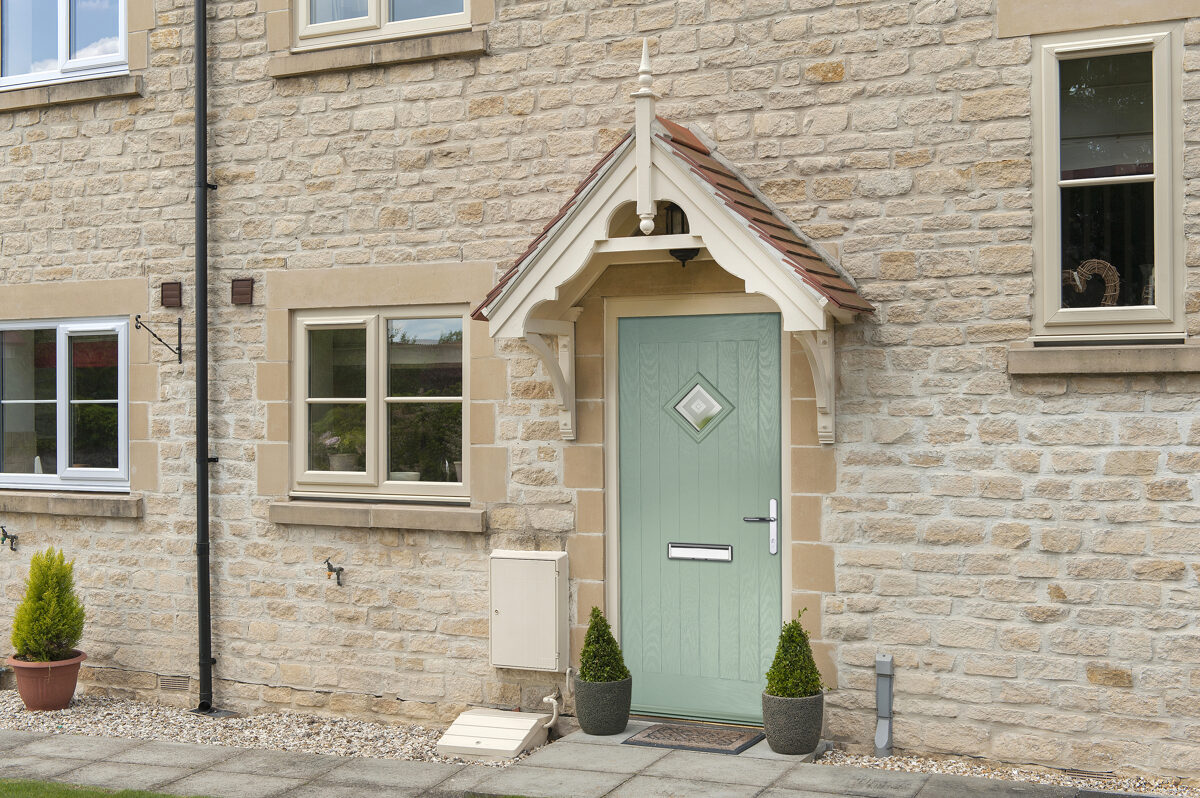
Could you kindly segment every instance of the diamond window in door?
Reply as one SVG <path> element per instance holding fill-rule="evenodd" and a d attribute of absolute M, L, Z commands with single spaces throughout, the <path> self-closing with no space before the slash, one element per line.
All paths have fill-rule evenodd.
<path fill-rule="evenodd" d="M 705 378 L 698 372 L 694 377 L 687 381 L 684 386 L 667 404 L 666 408 L 669 414 L 694 438 L 698 441 L 707 436 L 733 409 L 733 404 L 725 397 Z"/>

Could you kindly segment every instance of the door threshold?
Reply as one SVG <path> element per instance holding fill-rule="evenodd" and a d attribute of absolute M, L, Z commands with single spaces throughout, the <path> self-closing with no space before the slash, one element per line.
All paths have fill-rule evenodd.
<path fill-rule="evenodd" d="M 631 713 L 630 719 L 635 721 L 655 723 L 665 723 L 681 725 L 697 725 L 731 727 L 753 729 L 761 729 L 763 725 L 742 722 L 728 721 L 719 721 L 645 714 Z"/>

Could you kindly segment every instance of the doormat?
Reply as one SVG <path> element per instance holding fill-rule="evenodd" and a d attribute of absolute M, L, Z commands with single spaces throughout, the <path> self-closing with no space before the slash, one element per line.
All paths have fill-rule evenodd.
<path fill-rule="evenodd" d="M 654 725 L 628 738 L 623 744 L 727 754 L 738 754 L 763 739 L 764 735 L 760 732 L 737 727 L 663 723 Z"/>

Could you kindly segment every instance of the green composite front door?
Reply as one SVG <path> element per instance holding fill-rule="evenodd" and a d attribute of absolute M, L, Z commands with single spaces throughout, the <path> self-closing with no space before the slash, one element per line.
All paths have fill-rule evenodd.
<path fill-rule="evenodd" d="M 778 543 L 771 545 L 770 523 L 742 520 L 746 517 L 769 517 L 771 502 L 780 500 L 780 322 L 777 314 L 619 318 L 619 447 L 621 642 L 633 679 L 634 712 L 716 720 L 761 722 L 761 694 L 780 628 L 781 573 Z"/>

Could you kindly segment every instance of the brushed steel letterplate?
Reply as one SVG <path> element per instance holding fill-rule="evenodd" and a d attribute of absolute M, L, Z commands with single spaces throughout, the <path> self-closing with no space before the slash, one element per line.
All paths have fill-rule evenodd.
<path fill-rule="evenodd" d="M 676 543 L 668 543 L 668 558 L 675 560 L 692 560 L 726 562 L 732 562 L 732 545 L 718 544 Z"/>

